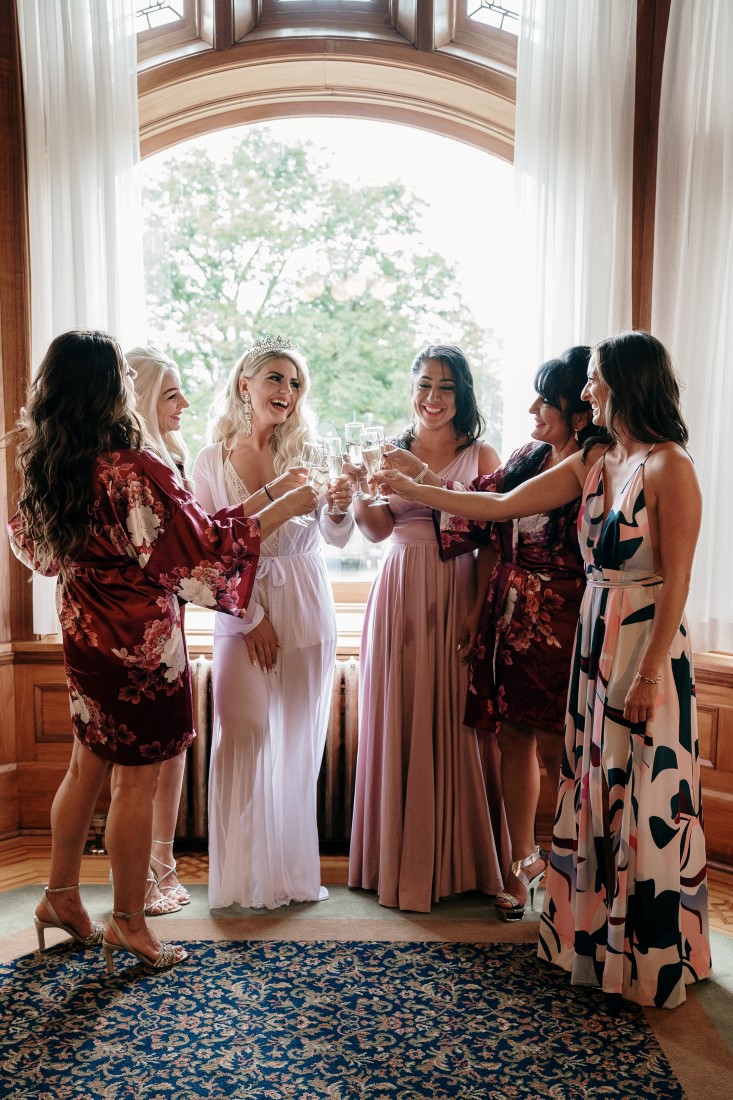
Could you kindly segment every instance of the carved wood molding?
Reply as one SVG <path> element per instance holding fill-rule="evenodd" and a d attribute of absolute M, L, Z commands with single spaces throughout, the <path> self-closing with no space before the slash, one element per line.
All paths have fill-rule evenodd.
<path fill-rule="evenodd" d="M 513 77 L 439 53 L 425 53 L 394 44 L 311 38 L 252 43 L 221 53 L 198 54 L 139 74 L 140 144 L 144 157 L 192 136 L 233 125 L 300 114 L 361 117 L 400 122 L 452 136 L 511 161 L 513 157 L 515 83 Z"/>

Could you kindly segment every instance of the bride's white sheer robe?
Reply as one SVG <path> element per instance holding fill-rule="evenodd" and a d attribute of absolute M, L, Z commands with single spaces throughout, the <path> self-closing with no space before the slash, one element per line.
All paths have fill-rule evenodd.
<path fill-rule="evenodd" d="M 214 908 L 232 905 L 274 908 L 296 901 L 319 900 L 320 866 L 316 815 L 317 780 L 327 732 L 337 640 L 333 600 L 320 538 L 344 546 L 354 526 L 350 513 L 340 524 L 327 517 L 322 507 L 316 522 L 304 525 L 289 521 L 263 543 L 254 593 L 245 622 L 216 615 L 213 667 L 214 723 L 209 778 L 209 905 Z M 248 495 L 227 460 L 221 443 L 204 448 L 195 461 L 193 473 L 196 495 L 205 509 L 213 512 Z M 251 663 L 244 635 L 267 614 L 279 639 L 277 666 L 270 675 Z"/>

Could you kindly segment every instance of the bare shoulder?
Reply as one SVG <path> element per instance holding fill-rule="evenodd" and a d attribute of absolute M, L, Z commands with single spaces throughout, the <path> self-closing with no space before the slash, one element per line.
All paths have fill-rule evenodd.
<path fill-rule="evenodd" d="M 478 460 L 478 471 L 479 475 L 484 475 L 492 473 L 501 465 L 501 460 L 499 455 L 493 446 L 484 441 L 481 445 Z"/>
<path fill-rule="evenodd" d="M 697 484 L 697 477 L 692 459 L 688 452 L 680 445 L 671 441 L 657 444 L 645 463 L 646 480 L 653 488 L 658 489 L 669 481 L 687 484 Z"/>
<path fill-rule="evenodd" d="M 647 505 L 657 509 L 661 519 L 666 515 L 673 523 L 683 525 L 688 521 L 699 526 L 702 509 L 702 495 L 692 459 L 686 450 L 678 444 L 670 442 L 657 445 L 646 461 L 644 483 Z"/>
<path fill-rule="evenodd" d="M 570 461 L 574 461 L 582 467 L 586 476 L 589 470 L 609 451 L 609 446 L 606 442 L 592 446 L 586 453 L 581 450 L 571 457 Z"/>
<path fill-rule="evenodd" d="M 585 484 L 589 473 L 603 455 L 607 452 L 609 446 L 605 444 L 595 446 L 586 452 L 581 449 L 563 461 L 560 466 L 572 471 L 582 488 Z"/>

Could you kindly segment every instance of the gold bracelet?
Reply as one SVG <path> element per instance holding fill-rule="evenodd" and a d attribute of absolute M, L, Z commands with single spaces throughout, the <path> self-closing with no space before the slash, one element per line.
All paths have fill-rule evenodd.
<path fill-rule="evenodd" d="M 646 684 L 652 685 L 656 685 L 660 683 L 662 678 L 661 675 L 653 678 L 647 677 L 643 675 L 638 671 L 636 673 L 636 678 L 642 682 Z"/>
<path fill-rule="evenodd" d="M 415 483 L 422 483 L 429 469 L 428 463 L 424 462 L 422 469 L 417 476 L 413 479 Z"/>

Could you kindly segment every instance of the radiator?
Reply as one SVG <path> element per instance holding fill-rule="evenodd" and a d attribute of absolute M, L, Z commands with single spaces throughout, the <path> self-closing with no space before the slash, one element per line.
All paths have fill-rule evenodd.
<path fill-rule="evenodd" d="M 350 836 L 358 736 L 358 661 L 352 659 L 336 661 L 334 672 L 331 710 L 323 760 L 319 777 L 317 802 L 319 837 L 324 842 L 346 842 Z M 208 836 L 207 812 L 208 774 L 212 725 L 211 658 L 201 656 L 191 662 L 194 716 L 198 736 L 188 751 L 176 832 L 177 838 L 203 840 Z"/>

